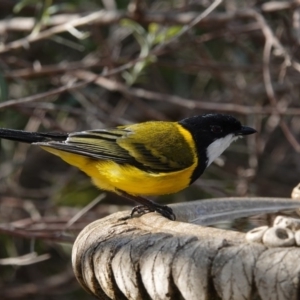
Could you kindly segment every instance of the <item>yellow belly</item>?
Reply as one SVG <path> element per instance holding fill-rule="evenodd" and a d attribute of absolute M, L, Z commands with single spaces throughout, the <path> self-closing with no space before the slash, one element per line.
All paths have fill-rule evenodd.
<path fill-rule="evenodd" d="M 90 159 L 79 155 L 61 151 L 47 147 L 42 147 L 43 149 L 60 157 L 65 161 L 70 164 L 77 167 L 91 177 L 94 184 L 101 189 L 109 191 L 117 192 L 117 190 L 121 190 L 133 195 L 159 195 L 175 193 L 185 188 L 189 185 L 192 174 L 196 167 L 196 163 L 186 169 L 179 171 L 167 173 L 150 173 L 140 170 L 135 167 L 127 165 L 120 165 L 112 161 Z"/>
<path fill-rule="evenodd" d="M 131 166 L 121 166 L 113 162 L 105 162 L 101 162 L 96 165 L 99 172 L 97 175 L 92 177 L 95 185 L 105 190 L 106 186 L 110 186 L 114 191 L 115 189 L 122 190 L 133 195 L 159 195 L 175 193 L 185 188 L 189 185 L 193 168 L 191 168 L 180 171 L 168 173 L 148 173 Z"/>

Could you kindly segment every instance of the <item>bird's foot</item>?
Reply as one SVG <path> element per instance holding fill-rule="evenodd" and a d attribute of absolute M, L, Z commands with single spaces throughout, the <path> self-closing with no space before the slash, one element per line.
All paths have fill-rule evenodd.
<path fill-rule="evenodd" d="M 154 212 L 154 211 L 159 213 L 163 216 L 173 221 L 176 220 L 176 217 L 173 211 L 170 207 L 152 202 L 151 204 L 151 208 L 150 206 L 140 205 L 134 207 L 131 212 L 131 216 L 132 218 L 135 214 L 142 215 L 150 212 Z"/>
<path fill-rule="evenodd" d="M 176 220 L 176 217 L 171 208 L 167 206 L 163 205 L 161 205 L 153 201 L 146 198 L 144 198 L 140 196 L 131 195 L 121 190 L 118 190 L 118 193 L 126 198 L 139 203 L 142 204 L 133 208 L 131 212 L 131 217 L 132 217 L 136 214 L 140 214 L 138 215 L 145 214 L 151 212 L 157 212 L 161 214 L 163 216 L 171 220 Z"/>

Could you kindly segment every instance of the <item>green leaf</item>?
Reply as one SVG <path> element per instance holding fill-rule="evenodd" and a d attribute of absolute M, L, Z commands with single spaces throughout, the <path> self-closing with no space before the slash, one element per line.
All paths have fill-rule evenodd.
<path fill-rule="evenodd" d="M 13 11 L 14 13 L 18 13 L 25 7 L 30 5 L 34 5 L 39 3 L 41 1 L 37 0 L 23 0 L 21 1 L 14 6 Z"/>
<path fill-rule="evenodd" d="M 175 25 L 168 28 L 162 29 L 161 30 L 157 32 L 154 42 L 156 44 L 160 44 L 169 40 L 174 37 L 182 30 L 182 26 Z"/>
<path fill-rule="evenodd" d="M 34 34 L 38 33 L 44 24 L 46 24 L 50 16 L 50 9 L 52 4 L 52 0 L 42 0 L 44 1 L 40 1 L 41 6 L 40 6 L 38 14 L 36 18 L 36 23 L 32 31 L 32 34 Z"/>
<path fill-rule="evenodd" d="M 160 27 L 159 24 L 155 23 L 150 23 L 148 27 L 148 32 L 152 34 L 157 34 L 157 31 L 158 33 Z"/>
<path fill-rule="evenodd" d="M 129 29 L 134 33 L 145 36 L 147 33 L 146 31 L 141 25 L 134 21 L 128 19 L 124 19 L 120 21 L 121 26 L 125 27 Z"/>

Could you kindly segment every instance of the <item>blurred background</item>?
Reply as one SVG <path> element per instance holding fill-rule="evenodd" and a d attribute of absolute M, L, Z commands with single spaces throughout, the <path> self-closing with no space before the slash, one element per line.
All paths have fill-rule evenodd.
<path fill-rule="evenodd" d="M 243 124 L 256 128 L 259 133 L 237 141 L 189 188 L 177 194 L 158 197 L 161 203 L 171 203 L 223 196 L 259 196 L 288 197 L 300 178 L 300 117 L 299 87 L 300 83 L 300 1 L 251 1 L 237 0 L 219 1 L 195 0 L 24 0 L 0 0 L 0 127 L 38 131 L 61 131 L 68 132 L 108 127 L 151 120 L 163 120 L 174 121 L 198 114 L 215 112 L 235 115 Z M 113 194 L 104 194 L 95 188 L 84 174 L 37 147 L 0 140 L 0 299 L 94 299 L 79 287 L 72 273 L 70 258 L 72 243 L 81 229 L 94 220 L 119 210 L 130 209 L 133 204 Z M 85 214 L 83 209 L 90 203 L 94 204 Z M 201 14 L 206 10 L 207 15 L 204 19 Z M 78 214 L 78 220 L 71 218 Z M 250 229 L 248 222 L 244 227 Z"/>

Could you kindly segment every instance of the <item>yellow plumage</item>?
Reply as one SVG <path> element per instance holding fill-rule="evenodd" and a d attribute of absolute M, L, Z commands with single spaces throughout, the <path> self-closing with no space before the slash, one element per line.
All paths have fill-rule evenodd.
<path fill-rule="evenodd" d="M 189 185 L 192 174 L 197 165 L 196 149 L 190 132 L 185 129 L 177 123 L 165 122 L 145 122 L 142 127 L 138 124 L 127 126 L 123 126 L 111 130 L 87 131 L 85 135 L 70 135 L 65 145 L 50 142 L 46 144 L 41 143 L 42 148 L 60 157 L 69 164 L 75 166 L 89 175 L 96 186 L 104 190 L 117 192 L 120 190 L 132 195 L 158 195 L 174 193 L 183 189 Z M 105 155 L 111 155 L 111 159 L 93 157 L 91 149 Z M 92 155 L 77 154 L 73 151 L 83 151 L 88 152 Z M 68 148 L 68 144 L 76 146 L 76 149 Z M 139 164 L 143 165 L 144 169 L 140 169 Z M 134 164 L 129 164 L 132 158 Z M 123 159 L 125 163 L 120 163 Z"/>
<path fill-rule="evenodd" d="M 35 144 L 60 157 L 68 163 L 78 168 L 91 177 L 95 185 L 104 190 L 115 192 L 142 205 L 133 209 L 132 213 L 139 212 L 156 211 L 174 221 L 175 217 L 171 207 L 161 205 L 140 196 L 147 195 L 159 195 L 177 192 L 187 187 L 201 175 L 207 166 L 227 148 L 238 137 L 255 133 L 254 129 L 246 126 L 242 126 L 240 122 L 232 116 L 219 114 L 205 114 L 184 119 L 178 122 L 164 122 L 156 121 L 118 127 L 113 129 L 105 129 L 77 132 L 69 134 L 63 133 L 49 133 L 29 132 L 10 129 L 0 128 L 0 138 Z"/>

